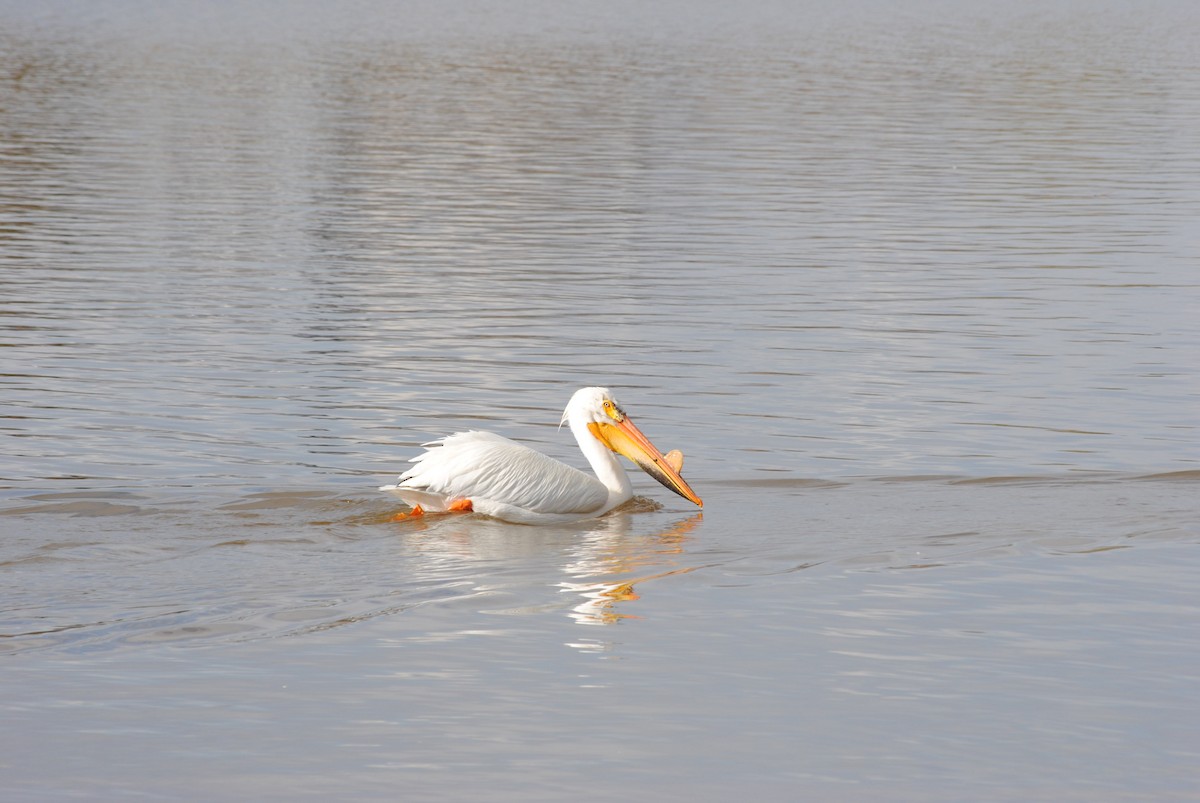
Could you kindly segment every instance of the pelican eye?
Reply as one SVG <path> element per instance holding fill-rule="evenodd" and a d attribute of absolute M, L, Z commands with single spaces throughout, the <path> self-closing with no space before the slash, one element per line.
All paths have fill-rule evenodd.
<path fill-rule="evenodd" d="M 620 408 L 615 405 L 615 403 L 609 400 L 603 400 L 603 408 L 606 414 L 612 419 L 620 423 L 624 419 L 624 415 Z"/>

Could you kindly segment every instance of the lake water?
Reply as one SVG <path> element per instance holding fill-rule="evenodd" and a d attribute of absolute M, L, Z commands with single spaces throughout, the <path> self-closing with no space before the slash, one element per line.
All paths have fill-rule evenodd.
<path fill-rule="evenodd" d="M 1200 19 L 1192 2 L 819 3 L 49 3 L 0 2 L 0 779 L 6 799 L 253 799 L 726 800 L 1091 800 L 1193 799 L 1200 791 Z M 634 504 L 600 521 L 527 528 L 469 515 L 394 521 L 397 502 L 378 493 L 430 439 L 466 428 L 491 429 L 583 467 L 559 413 L 577 386 L 607 384 L 661 449 L 682 448 L 702 513 L 637 472 Z"/>

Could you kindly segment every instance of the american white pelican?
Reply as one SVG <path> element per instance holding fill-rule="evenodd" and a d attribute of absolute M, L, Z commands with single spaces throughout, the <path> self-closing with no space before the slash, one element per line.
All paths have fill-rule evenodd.
<path fill-rule="evenodd" d="M 594 472 L 594 477 L 499 435 L 481 431 L 460 432 L 425 445 L 427 450 L 412 460 L 414 466 L 399 477 L 397 484 L 380 487 L 406 501 L 417 514 L 426 511 L 474 511 L 510 522 L 532 524 L 565 522 L 600 516 L 633 498 L 631 483 L 614 452 L 625 456 L 669 489 L 701 507 L 702 502 L 678 472 L 683 459 L 676 451 L 664 456 L 629 419 L 607 388 L 590 387 L 577 390 L 565 409 L 561 423 L 567 423 Z"/>

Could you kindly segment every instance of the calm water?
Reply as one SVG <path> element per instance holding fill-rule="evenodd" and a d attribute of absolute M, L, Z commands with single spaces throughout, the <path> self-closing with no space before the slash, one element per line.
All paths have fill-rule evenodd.
<path fill-rule="evenodd" d="M 826 4 L 298 3 L 0 3 L 0 774 L 7 798 L 376 799 L 729 799 L 1184 799 L 1200 794 L 1200 254 L 1200 11 L 1188 2 L 860 3 Z M 394 501 L 377 493 L 431 437 L 488 427 L 582 466 L 559 415 L 572 390 L 606 383 L 662 449 L 682 448 L 703 514 L 639 474 L 632 508 L 570 527 L 521 528 L 472 516 L 393 522 Z"/>

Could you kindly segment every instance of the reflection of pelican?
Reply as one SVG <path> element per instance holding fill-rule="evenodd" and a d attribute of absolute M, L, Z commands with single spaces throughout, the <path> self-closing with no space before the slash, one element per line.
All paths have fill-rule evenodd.
<path fill-rule="evenodd" d="M 664 456 L 631 421 L 606 388 L 583 388 L 573 395 L 563 415 L 594 472 L 595 478 L 506 438 L 488 432 L 470 431 L 455 434 L 426 445 L 435 446 L 413 460 L 415 465 L 391 485 L 380 488 L 399 495 L 415 511 L 475 511 L 511 522 L 533 524 L 564 522 L 602 515 L 632 498 L 632 484 L 613 453 L 624 455 L 672 491 L 700 506 L 702 502 L 679 474 L 679 460 Z"/>
<path fill-rule="evenodd" d="M 596 583 L 584 584 L 560 583 L 560 587 L 567 591 L 580 594 L 585 598 L 584 602 L 573 607 L 571 615 L 580 625 L 606 625 L 616 623 L 623 619 L 634 618 L 631 614 L 620 613 L 615 608 L 615 603 L 639 600 L 640 596 L 635 590 L 635 585 L 647 581 L 692 572 L 702 567 L 689 566 L 617 583 Z"/>
<path fill-rule="evenodd" d="M 483 613 L 513 615 L 540 615 L 548 611 L 563 612 L 579 625 L 604 625 L 638 617 L 639 597 L 660 589 L 657 580 L 720 564 L 687 565 L 686 550 L 695 530 L 703 524 L 703 513 L 697 512 L 668 525 L 656 524 L 660 517 L 636 515 L 628 506 L 592 521 L 526 528 L 497 520 L 451 516 L 424 516 L 395 531 L 412 563 L 405 582 L 433 589 L 445 589 L 456 599 L 478 598 Z M 598 643 L 571 645 L 593 650 Z M 522 567 L 515 575 L 504 567 Z M 519 537 L 513 535 L 523 528 L 528 531 Z"/>
<path fill-rule="evenodd" d="M 661 562 L 663 554 L 681 552 L 683 542 L 688 539 L 690 532 L 702 521 L 702 514 L 697 513 L 690 518 L 678 522 L 669 529 L 653 537 L 653 551 L 607 551 L 601 555 L 595 555 L 568 568 L 571 575 L 584 582 L 559 582 L 559 587 L 564 591 L 582 596 L 584 601 L 573 606 L 570 615 L 577 623 L 585 625 L 608 625 L 636 616 L 619 611 L 617 603 L 632 602 L 641 598 L 634 586 L 648 581 L 691 572 L 702 566 L 693 566 L 671 569 L 620 581 L 609 579 L 587 581 L 591 577 L 626 572 L 639 567 Z M 664 545 L 672 548 L 663 551 Z"/>

